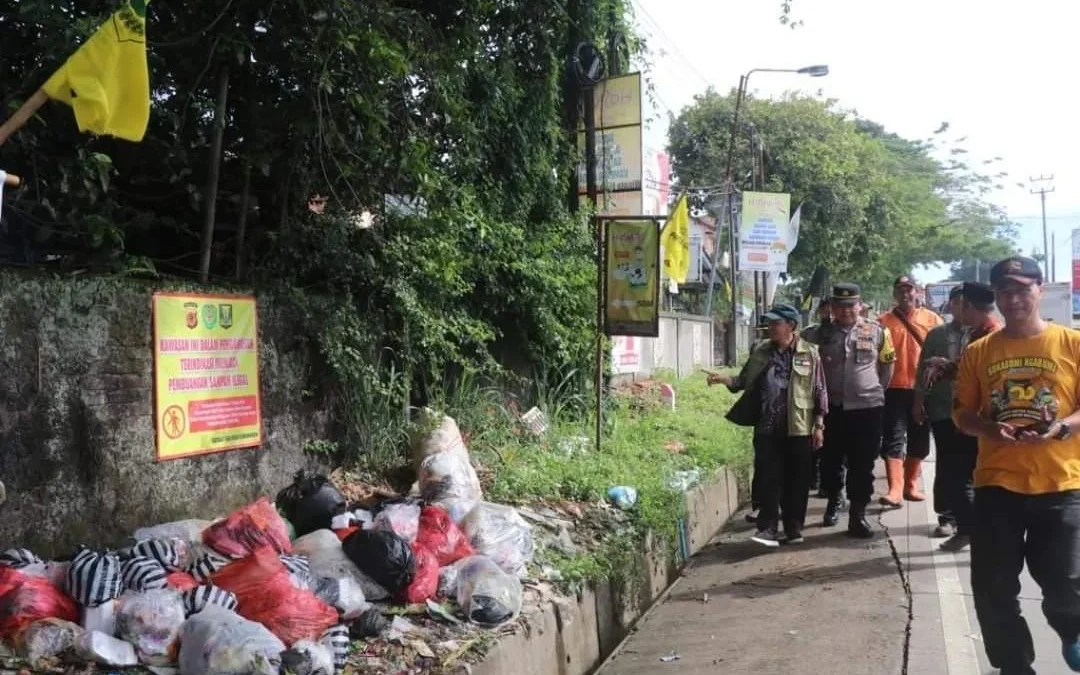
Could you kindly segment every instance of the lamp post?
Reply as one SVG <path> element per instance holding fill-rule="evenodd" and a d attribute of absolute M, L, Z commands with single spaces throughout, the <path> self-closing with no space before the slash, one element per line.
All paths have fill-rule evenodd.
<path fill-rule="evenodd" d="M 828 75 L 829 69 L 827 65 L 814 65 L 796 69 L 783 69 L 761 68 L 752 69 L 740 78 L 730 130 L 724 175 L 724 187 L 728 203 L 727 211 L 729 219 L 728 229 L 729 241 L 729 268 L 731 280 L 731 303 L 728 336 L 727 365 L 734 365 L 737 345 L 736 333 L 738 320 L 737 312 L 739 293 L 737 272 L 736 237 L 735 221 L 733 214 L 734 187 L 732 177 L 732 168 L 735 142 L 741 105 L 746 93 L 749 78 L 754 72 L 791 73 L 819 77 Z M 716 270 L 715 259 L 717 257 L 714 248 L 714 262 L 706 302 L 706 314 L 711 316 L 712 298 L 714 290 Z"/>

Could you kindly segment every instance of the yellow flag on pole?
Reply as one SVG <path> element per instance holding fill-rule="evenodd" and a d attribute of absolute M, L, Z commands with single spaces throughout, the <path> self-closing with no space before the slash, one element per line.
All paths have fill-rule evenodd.
<path fill-rule="evenodd" d="M 666 275 L 677 283 L 685 283 L 689 270 L 689 211 L 687 194 L 680 197 L 668 218 L 661 232 L 661 245 L 664 250 L 664 270 Z"/>
<path fill-rule="evenodd" d="M 132 141 L 142 141 L 147 128 L 150 109 L 150 95 L 146 48 L 146 6 L 149 0 L 127 0 L 49 79 L 41 88 L 45 95 L 72 106 L 79 131 L 112 136 Z"/>

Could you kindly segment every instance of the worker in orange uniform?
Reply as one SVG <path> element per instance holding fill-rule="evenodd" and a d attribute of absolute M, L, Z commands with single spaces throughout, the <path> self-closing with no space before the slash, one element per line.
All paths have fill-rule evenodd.
<path fill-rule="evenodd" d="M 881 315 L 878 320 L 890 333 L 897 357 L 894 373 L 886 394 L 883 416 L 882 455 L 886 463 L 888 482 L 888 494 L 879 498 L 879 503 L 887 508 L 900 508 L 904 499 L 911 501 L 923 501 L 925 496 L 918 487 L 922 463 L 930 452 L 930 426 L 924 422 L 917 424 L 912 412 L 915 399 L 916 372 L 923 344 L 929 332 L 944 323 L 943 319 L 931 310 L 917 306 L 916 284 L 910 276 L 902 275 L 895 280 L 893 286 L 895 305 L 892 310 Z"/>

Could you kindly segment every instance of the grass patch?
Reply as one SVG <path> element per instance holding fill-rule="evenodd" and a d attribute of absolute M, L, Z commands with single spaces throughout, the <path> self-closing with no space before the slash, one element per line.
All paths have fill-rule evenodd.
<path fill-rule="evenodd" d="M 550 437 L 541 442 L 516 442 L 503 446 L 489 497 L 496 501 L 514 502 L 531 499 L 564 499 L 589 502 L 604 498 L 610 486 L 624 485 L 636 488 L 639 500 L 634 511 L 640 524 L 660 532 L 668 532 L 683 509 L 682 495 L 666 485 L 675 472 L 698 469 L 704 480 L 722 466 L 743 467 L 749 460 L 751 453 L 748 432 L 722 419 L 735 397 L 722 387 L 707 387 L 701 375 L 678 380 L 670 376 L 655 379 L 674 384 L 678 398 L 674 412 L 642 397 L 616 395 L 601 451 L 593 450 L 592 429 L 587 423 L 556 423 Z"/>
<path fill-rule="evenodd" d="M 721 467 L 728 467 L 741 474 L 747 471 L 752 453 L 748 430 L 731 425 L 723 417 L 736 398 L 723 387 L 708 387 L 700 374 L 679 380 L 669 373 L 655 375 L 655 381 L 671 383 L 676 389 L 677 405 L 675 411 L 662 407 L 656 392 L 634 393 L 623 391 L 612 396 L 606 418 L 606 432 L 600 452 L 594 449 L 592 421 L 553 418 L 550 432 L 542 440 L 525 436 L 488 403 L 483 419 L 473 419 L 462 426 L 471 436 L 469 444 L 475 458 L 494 473 L 486 494 L 491 502 L 522 503 L 537 500 L 566 500 L 589 503 L 605 499 L 609 487 L 624 485 L 637 489 L 638 501 L 630 513 L 629 527 L 622 526 L 606 534 L 598 548 L 571 558 L 548 551 L 540 562 L 556 567 L 571 587 L 590 580 L 618 578 L 629 570 L 638 552 L 642 535 L 649 529 L 674 546 L 676 521 L 685 511 L 684 495 L 667 484 L 677 472 L 697 469 L 705 482 Z"/>

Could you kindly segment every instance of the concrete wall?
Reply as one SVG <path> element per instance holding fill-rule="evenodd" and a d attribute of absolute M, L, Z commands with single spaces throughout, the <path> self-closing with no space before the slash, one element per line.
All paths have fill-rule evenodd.
<path fill-rule="evenodd" d="M 655 338 L 617 338 L 613 348 L 612 368 L 614 376 L 646 376 L 660 369 L 676 371 L 681 377 L 691 374 L 698 368 L 710 368 L 716 363 L 713 324 L 708 318 L 689 314 L 661 313 L 659 324 L 659 336 Z"/>
<path fill-rule="evenodd" d="M 643 550 L 639 552 L 634 574 L 619 584 L 603 583 L 584 589 L 576 598 L 545 603 L 525 619 L 527 628 L 512 635 L 503 637 L 483 661 L 471 670 L 475 675 L 588 675 L 595 672 L 646 612 L 657 602 L 678 576 L 680 568 L 666 543 L 647 537 Z M 739 507 L 739 489 L 735 474 L 723 469 L 709 483 L 695 487 L 686 493 L 688 546 L 692 555 L 701 551 Z"/>
<path fill-rule="evenodd" d="M 8 494 L 0 509 L 0 540 L 3 546 L 25 546 L 42 555 L 63 554 L 79 544 L 114 544 L 139 526 L 183 518 L 219 516 L 261 494 L 272 495 L 291 480 L 292 473 L 309 463 L 301 449 L 306 440 L 325 437 L 329 426 L 324 405 L 303 396 L 311 365 L 309 355 L 294 338 L 296 332 L 270 298 L 259 297 L 261 386 L 265 445 L 261 448 L 155 463 L 150 285 L 104 278 L 64 280 L 4 273 L 0 274 L 0 462 L 0 475 Z"/>

